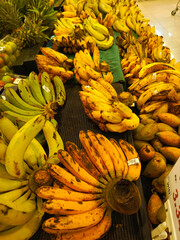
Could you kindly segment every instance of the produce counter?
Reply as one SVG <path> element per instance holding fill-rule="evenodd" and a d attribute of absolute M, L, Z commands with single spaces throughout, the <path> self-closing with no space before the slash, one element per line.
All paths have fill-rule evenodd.
<path fill-rule="evenodd" d="M 69 141 L 75 142 L 80 148 L 81 146 L 78 135 L 80 130 L 91 130 L 105 135 L 106 137 L 111 138 L 111 137 L 117 140 L 121 138 L 131 143 L 133 142 L 131 132 L 126 132 L 121 134 L 117 133 L 104 132 L 99 129 L 95 123 L 88 119 L 84 112 L 78 93 L 81 89 L 81 86 L 78 84 L 74 84 L 70 81 L 65 84 L 67 99 L 65 104 L 62 109 L 60 109 L 56 118 L 58 122 L 59 126 L 59 132 L 64 142 Z M 119 239 L 128 240 L 150 240 L 151 238 L 150 230 L 147 216 L 146 207 L 146 202 L 145 202 L 141 179 L 139 179 L 136 183 L 139 189 L 141 195 L 142 201 L 142 205 L 138 213 L 129 216 L 113 212 L 112 219 L 112 225 L 108 233 L 103 239 L 106 240 L 115 240 Z M 40 229 L 34 236 L 31 240 L 41 239 L 45 240 L 49 240 L 50 238 L 47 234 Z M 123 85 L 119 83 L 114 83 L 113 86 L 119 94 L 123 89 Z"/>

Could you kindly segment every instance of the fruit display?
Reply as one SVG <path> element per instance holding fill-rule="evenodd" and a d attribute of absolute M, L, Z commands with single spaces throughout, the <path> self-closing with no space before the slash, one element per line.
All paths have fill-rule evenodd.
<path fill-rule="evenodd" d="M 134 183 L 140 176 L 141 168 L 141 164 L 139 160 L 138 155 L 134 147 L 123 139 L 116 140 L 107 138 L 103 135 L 89 130 L 85 131 L 81 130 L 79 133 L 79 137 L 84 149 L 79 148 L 74 142 L 68 141 L 65 143 L 66 150 L 59 150 L 57 155 L 62 166 L 51 164 L 48 169 L 50 174 L 54 180 L 53 186 L 41 186 L 36 190 L 36 194 L 44 200 L 42 207 L 46 213 L 55 215 L 43 221 L 42 227 L 44 231 L 52 235 L 56 239 L 79 239 L 79 237 L 90 239 L 100 239 L 110 228 L 112 223 L 111 216 L 112 211 L 116 211 L 123 214 L 130 215 L 137 212 L 141 205 L 141 197 L 138 188 Z"/>
<path fill-rule="evenodd" d="M 0 112 L 1 112 L 15 124 L 20 127 L 25 123 L 35 116 L 39 114 L 43 114 L 49 119 L 54 119 L 54 117 L 57 113 L 59 107 L 62 107 L 66 99 L 66 94 L 63 82 L 59 76 L 55 76 L 53 79 L 53 84 L 48 73 L 43 71 L 40 78 L 40 83 L 36 73 L 32 71 L 26 79 L 21 79 L 17 86 L 18 94 L 14 89 L 10 87 L 5 88 L 5 95 L 6 99 L 0 98 Z"/>
<path fill-rule="evenodd" d="M 53 163 L 58 163 L 59 161 L 57 157 L 57 151 L 64 148 L 63 142 L 59 134 L 50 121 L 42 114 L 40 114 L 31 119 L 19 129 L 7 118 L 5 116 L 1 116 L 0 121 L 0 133 L 1 131 L 0 144 L 1 153 L 0 160 L 0 168 L 1 176 L 0 180 L 1 184 L 0 197 L 0 207 L 1 211 L 0 216 L 1 229 L 0 234 L 0 239 L 30 239 L 37 231 L 41 225 L 44 214 L 44 210 L 42 208 L 42 199 L 36 195 L 35 190 L 42 185 L 47 185 L 51 183 L 50 175 L 44 173 L 48 162 Z M 45 136 L 51 150 L 48 154 L 40 143 L 34 137 L 42 130 L 46 132 Z"/>
<path fill-rule="evenodd" d="M 0 73 L 2 73 L 11 72 L 11 68 L 12 66 L 15 62 L 17 58 L 20 54 L 20 49 L 18 44 L 18 40 L 14 38 L 13 38 L 9 35 L 7 35 L 7 36 L 0 40 Z"/>

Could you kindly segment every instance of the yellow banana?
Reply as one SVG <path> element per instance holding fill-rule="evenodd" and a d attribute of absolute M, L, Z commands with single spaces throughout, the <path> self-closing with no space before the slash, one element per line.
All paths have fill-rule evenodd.
<path fill-rule="evenodd" d="M 7 149 L 6 154 L 5 160 L 6 164 L 6 168 L 9 174 L 16 177 L 21 178 L 25 173 L 23 162 L 24 152 L 25 154 L 26 149 L 35 136 L 41 131 L 45 123 L 45 116 L 41 115 L 37 115 L 29 120 L 24 126 L 15 133 L 10 142 Z M 18 154 L 18 159 L 17 157 Z"/>
<path fill-rule="evenodd" d="M 132 115 L 132 111 L 128 106 L 123 103 L 119 101 L 114 101 L 112 106 L 116 109 L 115 110 L 119 112 L 122 116 L 126 118 L 130 118 Z"/>
<path fill-rule="evenodd" d="M 90 16 L 89 17 L 88 19 L 92 27 L 93 28 L 97 31 L 101 33 L 106 36 L 109 36 L 109 30 L 103 25 L 98 22 L 99 21 L 95 19 Z"/>
<path fill-rule="evenodd" d="M 88 33 L 88 34 L 92 36 L 96 39 L 100 41 L 101 41 L 105 40 L 106 36 L 100 32 L 96 30 L 93 28 L 92 27 L 88 19 L 85 19 L 84 22 L 84 28 Z"/>
<path fill-rule="evenodd" d="M 94 37 L 93 38 L 97 45 L 99 49 L 104 50 L 106 50 L 110 48 L 114 43 L 114 37 L 110 35 L 109 36 L 105 38 L 106 39 L 101 41 Z"/>

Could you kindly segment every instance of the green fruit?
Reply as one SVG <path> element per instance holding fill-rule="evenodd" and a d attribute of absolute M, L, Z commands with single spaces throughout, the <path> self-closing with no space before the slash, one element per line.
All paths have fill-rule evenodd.
<path fill-rule="evenodd" d="M 9 46 L 12 50 L 12 52 L 15 52 L 17 49 L 17 45 L 13 42 L 8 42 L 7 41 L 6 46 Z"/>
<path fill-rule="evenodd" d="M 5 76 L 3 76 L 2 81 L 6 82 L 4 83 L 8 83 L 12 82 L 12 80 L 11 76 L 7 75 Z"/>
<path fill-rule="evenodd" d="M 13 50 L 10 45 L 6 44 L 4 47 L 4 51 L 9 55 L 13 54 Z"/>
<path fill-rule="evenodd" d="M 0 67 L 0 72 L 2 73 L 6 72 L 10 72 L 10 70 L 8 66 L 4 65 L 1 69 Z"/>
<path fill-rule="evenodd" d="M 9 61 L 9 57 L 8 54 L 4 53 L 1 53 L 0 55 L 1 59 L 2 57 L 6 65 Z"/>
<path fill-rule="evenodd" d="M 15 55 L 11 55 L 10 58 L 10 60 L 13 64 L 16 60 L 16 56 Z"/>

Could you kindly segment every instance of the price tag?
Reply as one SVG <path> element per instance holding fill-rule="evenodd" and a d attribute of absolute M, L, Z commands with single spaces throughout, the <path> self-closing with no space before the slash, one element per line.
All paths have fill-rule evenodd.
<path fill-rule="evenodd" d="M 168 199 L 164 204 L 166 209 L 167 217 L 166 222 L 167 220 L 167 225 L 169 229 L 170 235 L 170 239 L 175 240 L 179 240 L 180 238 L 180 156 L 179 158 L 173 167 L 173 168 L 169 174 L 165 179 L 166 194 Z"/>

